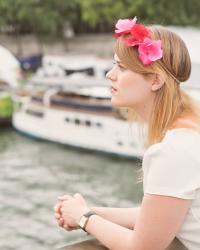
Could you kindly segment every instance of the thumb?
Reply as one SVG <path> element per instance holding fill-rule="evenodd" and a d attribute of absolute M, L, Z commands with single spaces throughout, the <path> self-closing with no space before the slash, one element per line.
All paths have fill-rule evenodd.
<path fill-rule="evenodd" d="M 58 199 L 60 201 L 69 200 L 73 198 L 71 195 L 62 195 L 64 196 L 59 196 Z"/>
<path fill-rule="evenodd" d="M 77 193 L 73 195 L 73 197 L 79 199 L 79 200 L 83 200 L 84 202 L 84 200 L 83 196 L 79 193 Z"/>

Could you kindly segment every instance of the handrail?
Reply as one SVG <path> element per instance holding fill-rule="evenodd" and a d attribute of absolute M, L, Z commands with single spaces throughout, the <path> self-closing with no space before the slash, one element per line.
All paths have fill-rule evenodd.
<path fill-rule="evenodd" d="M 56 249 L 58 250 L 104 250 L 108 249 L 106 248 L 99 243 L 98 241 L 94 239 L 90 239 L 85 241 L 79 242 L 65 246 L 61 248 Z M 187 250 L 187 249 L 176 237 L 166 250 Z"/>

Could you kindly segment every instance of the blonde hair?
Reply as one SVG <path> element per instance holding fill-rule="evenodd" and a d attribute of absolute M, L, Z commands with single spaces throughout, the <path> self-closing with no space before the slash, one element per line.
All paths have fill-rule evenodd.
<path fill-rule="evenodd" d="M 151 34 L 151 39 L 160 39 L 162 43 L 163 55 L 162 59 L 159 60 L 150 65 L 145 66 L 138 58 L 138 47 L 126 47 L 122 39 L 118 37 L 115 47 L 115 51 L 121 62 L 129 69 L 135 72 L 140 73 L 146 76 L 153 73 L 159 74 L 164 81 L 163 85 L 156 93 L 151 116 L 148 125 L 148 132 L 146 145 L 149 146 L 162 140 L 167 130 L 171 128 L 176 120 L 181 117 L 190 116 L 200 119 L 199 113 L 200 109 L 199 105 L 187 94 L 180 88 L 180 83 L 189 79 L 191 71 L 191 60 L 186 45 L 180 37 L 173 32 L 161 26 L 150 26 Z M 129 110 L 131 115 L 135 112 L 133 110 Z"/>

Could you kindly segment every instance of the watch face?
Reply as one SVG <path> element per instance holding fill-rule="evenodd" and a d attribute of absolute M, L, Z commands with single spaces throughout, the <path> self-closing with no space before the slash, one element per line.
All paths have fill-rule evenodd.
<path fill-rule="evenodd" d="M 82 216 L 79 222 L 79 226 L 82 228 L 84 228 L 86 223 L 88 219 L 87 217 L 83 216 Z"/>

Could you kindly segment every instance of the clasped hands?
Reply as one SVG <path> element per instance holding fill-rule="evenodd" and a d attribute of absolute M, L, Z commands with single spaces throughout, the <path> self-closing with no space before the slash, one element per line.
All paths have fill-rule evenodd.
<path fill-rule="evenodd" d="M 55 206 L 54 209 L 55 217 L 57 220 L 58 225 L 68 231 L 71 231 L 79 228 L 78 224 L 80 219 L 82 215 L 90 210 L 85 200 L 81 194 L 78 193 L 72 196 L 70 195 L 66 195 L 59 197 L 58 196 L 58 201 Z"/>

